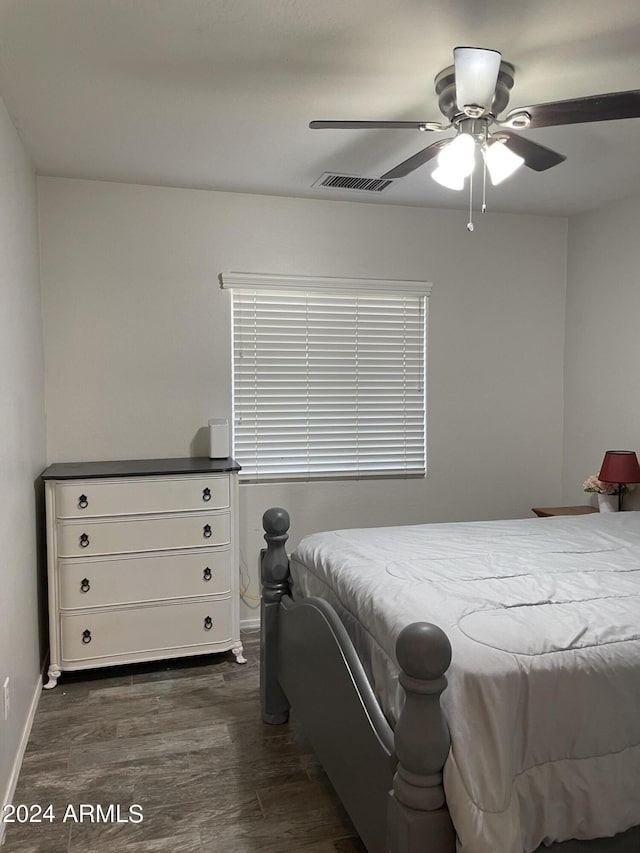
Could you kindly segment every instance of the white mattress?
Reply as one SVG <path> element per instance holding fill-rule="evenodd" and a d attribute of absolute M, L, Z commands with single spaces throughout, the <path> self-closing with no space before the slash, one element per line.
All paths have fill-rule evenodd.
<path fill-rule="evenodd" d="M 354 641 L 385 714 L 393 725 L 402 701 L 394 645 L 400 629 L 412 621 L 430 621 L 440 626 L 450 638 L 454 655 L 442 700 L 453 743 L 444 771 L 445 790 L 461 853 L 529 853 L 545 842 L 610 836 L 640 822 L 640 513 L 630 512 L 541 519 L 445 524 L 337 531 L 306 536 L 291 557 L 295 596 L 319 595 L 333 602 Z"/>

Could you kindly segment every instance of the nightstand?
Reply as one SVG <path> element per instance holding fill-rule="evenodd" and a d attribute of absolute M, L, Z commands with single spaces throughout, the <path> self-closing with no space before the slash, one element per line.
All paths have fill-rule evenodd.
<path fill-rule="evenodd" d="M 598 509 L 594 507 L 586 505 L 579 505 L 581 506 L 547 507 L 535 507 L 531 510 L 539 517 L 550 517 L 568 515 L 577 515 L 597 513 Z"/>

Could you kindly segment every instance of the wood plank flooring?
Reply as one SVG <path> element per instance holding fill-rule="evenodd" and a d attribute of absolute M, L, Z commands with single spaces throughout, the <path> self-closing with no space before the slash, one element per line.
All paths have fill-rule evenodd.
<path fill-rule="evenodd" d="M 64 675 L 54 690 L 42 692 L 13 804 L 52 806 L 53 822 L 8 824 L 2 853 L 258 853 L 367 853 L 324 774 L 295 725 L 267 726 L 261 722 L 259 703 L 259 646 L 257 636 L 244 637 L 247 665 L 236 665 L 232 654 Z M 127 822 L 133 803 L 142 807 L 142 822 Z M 80 822 L 80 804 L 87 806 Z"/>

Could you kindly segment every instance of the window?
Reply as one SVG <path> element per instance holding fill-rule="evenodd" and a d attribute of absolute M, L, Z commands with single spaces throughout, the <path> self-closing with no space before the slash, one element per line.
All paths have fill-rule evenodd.
<path fill-rule="evenodd" d="M 222 276 L 222 287 L 231 287 L 233 323 L 234 455 L 242 466 L 241 477 L 250 481 L 378 476 L 424 476 L 426 468 L 425 415 L 425 360 L 426 308 L 430 287 L 428 283 L 349 279 L 317 279 L 232 273 Z"/>

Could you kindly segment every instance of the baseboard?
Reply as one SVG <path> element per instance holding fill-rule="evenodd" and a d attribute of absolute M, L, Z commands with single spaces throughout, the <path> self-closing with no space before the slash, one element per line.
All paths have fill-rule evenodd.
<path fill-rule="evenodd" d="M 28 714 L 18 746 L 12 769 L 4 796 L 0 801 L 0 805 L 8 804 L 12 802 L 17 785 L 22 764 L 38 705 L 42 690 L 43 678 L 43 673 L 41 672 L 38 677 Z M 3 843 L 6 824 L 0 821 L 0 846 Z"/>
<path fill-rule="evenodd" d="M 254 618 L 252 619 L 240 620 L 240 628 L 241 632 L 254 633 L 259 631 L 260 625 L 260 618 Z"/>

